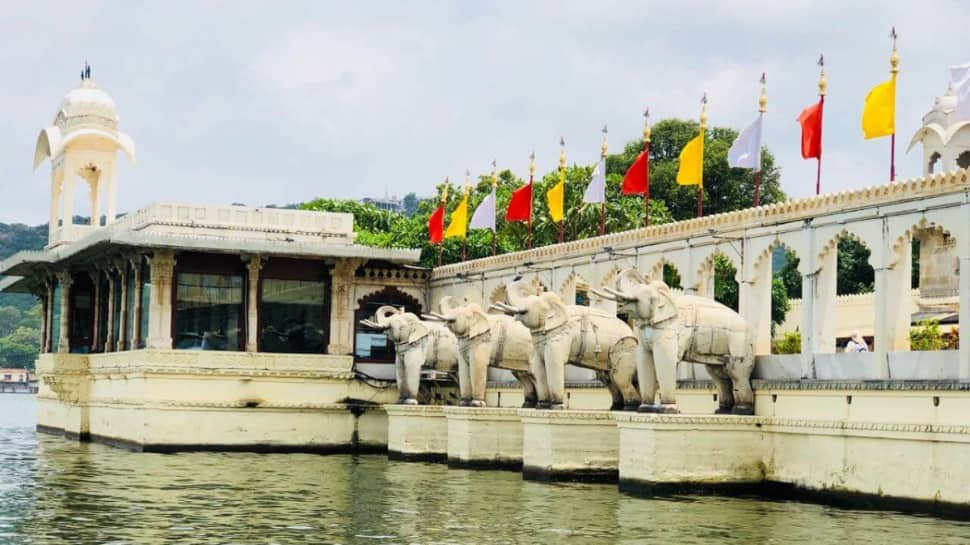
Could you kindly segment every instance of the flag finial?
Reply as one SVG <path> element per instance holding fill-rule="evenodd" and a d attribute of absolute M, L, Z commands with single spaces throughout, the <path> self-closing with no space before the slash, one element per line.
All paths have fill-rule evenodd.
<path fill-rule="evenodd" d="M 819 96 L 825 96 L 827 88 L 827 80 L 824 69 L 824 55 L 821 53 L 817 64 L 820 68 L 820 73 L 818 83 Z"/>
<path fill-rule="evenodd" d="M 530 177 L 532 177 L 535 173 L 536 168 L 535 163 L 535 154 L 533 150 L 530 155 L 529 170 Z"/>
<path fill-rule="evenodd" d="M 602 130 L 602 140 L 600 148 L 601 152 L 601 157 L 605 158 L 607 154 L 608 150 L 608 140 L 607 142 L 608 128 L 605 124 Z"/>
<path fill-rule="evenodd" d="M 559 157 L 559 167 L 560 171 L 564 171 L 566 166 L 566 162 L 567 158 L 566 159 L 565 144 L 564 137 L 561 137 L 560 142 L 561 149 Z"/>
<path fill-rule="evenodd" d="M 441 199 L 441 204 L 444 205 L 447 201 L 449 191 L 450 181 L 449 177 L 446 177 L 444 181 L 444 186 L 442 190 Z"/>
<path fill-rule="evenodd" d="M 895 27 L 893 26 L 890 33 L 890 37 L 892 41 L 892 51 L 890 59 L 891 70 L 891 74 L 896 75 L 899 71 L 899 63 L 900 61 L 897 48 L 897 40 L 898 36 L 896 32 Z"/>
<path fill-rule="evenodd" d="M 466 189 L 471 187 L 470 178 L 470 169 L 466 169 L 465 176 L 465 183 Z"/>
<path fill-rule="evenodd" d="M 700 121 L 700 128 L 702 131 L 706 129 L 707 119 L 707 113 L 706 108 L 708 101 L 707 93 L 705 91 L 701 99 L 702 109 L 701 107 Z"/>
<path fill-rule="evenodd" d="M 497 160 L 493 159 L 492 163 L 492 167 L 491 180 L 493 189 L 497 187 L 498 181 L 497 164 Z"/>
<path fill-rule="evenodd" d="M 644 119 L 643 138 L 644 142 L 649 143 L 650 141 L 651 131 L 649 123 L 650 111 L 649 107 L 646 107 L 643 114 Z"/>
<path fill-rule="evenodd" d="M 764 113 L 766 110 L 767 103 L 766 86 L 766 76 L 765 72 L 763 72 L 760 79 L 761 89 L 761 94 L 759 98 L 759 112 Z"/>

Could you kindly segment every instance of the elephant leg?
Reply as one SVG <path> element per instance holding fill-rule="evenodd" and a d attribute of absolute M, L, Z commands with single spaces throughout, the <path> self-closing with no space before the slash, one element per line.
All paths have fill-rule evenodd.
<path fill-rule="evenodd" d="M 535 408 L 537 404 L 537 395 L 535 383 L 530 373 L 526 371 L 512 371 L 513 376 L 515 377 L 522 387 L 524 396 L 524 400 L 522 408 Z"/>
<path fill-rule="evenodd" d="M 622 394 L 614 381 L 611 377 L 608 371 L 602 371 L 598 370 L 596 373 L 597 378 L 606 386 L 611 396 L 612 402 L 610 408 L 611 411 L 615 411 L 622 410 L 624 406 Z"/>
<path fill-rule="evenodd" d="M 471 393 L 472 386 L 471 381 L 470 367 L 465 355 L 459 355 L 458 362 L 459 403 L 459 406 L 468 406 L 472 398 Z"/>
<path fill-rule="evenodd" d="M 623 409 L 628 410 L 636 410 L 641 403 L 641 396 L 635 384 L 635 379 L 637 372 L 637 364 L 636 360 L 637 344 L 633 338 L 626 338 L 612 348 L 610 356 L 611 367 L 610 372 L 610 380 L 622 397 Z"/>
<path fill-rule="evenodd" d="M 535 382 L 537 401 L 536 408 L 544 409 L 548 409 L 550 405 L 550 397 L 547 377 L 543 360 L 539 354 L 535 353 L 530 358 L 530 367 L 532 376 Z"/>
<path fill-rule="evenodd" d="M 417 397 L 420 385 L 420 375 L 422 366 L 425 358 L 422 350 L 413 349 L 406 352 L 403 357 L 403 375 L 405 387 L 403 388 L 402 403 L 415 405 L 418 404 Z"/>
<path fill-rule="evenodd" d="M 469 405 L 475 407 L 486 407 L 485 397 L 487 381 L 487 374 L 488 364 L 491 354 L 491 345 L 487 343 L 482 343 L 475 346 L 470 352 L 470 360 L 468 370 L 470 377 L 470 396 Z"/>
<path fill-rule="evenodd" d="M 564 369 L 569 357 L 572 339 L 567 335 L 561 335 L 551 340 L 547 341 L 544 352 L 544 359 L 549 391 L 550 409 L 564 409 L 565 383 Z"/>
<path fill-rule="evenodd" d="M 658 412 L 669 413 L 675 413 L 679 412 L 676 407 L 676 397 L 677 365 L 680 357 L 677 334 L 673 331 L 663 331 L 655 341 L 653 355 L 659 390 L 659 403 L 657 407 Z"/>
<path fill-rule="evenodd" d="M 754 415 L 754 397 L 750 382 L 750 378 L 754 364 L 754 356 L 733 357 L 725 368 L 729 376 L 733 387 L 734 406 L 732 411 L 734 414 L 747 415 Z"/>
<path fill-rule="evenodd" d="M 730 414 L 734 406 L 734 396 L 730 377 L 724 367 L 719 365 L 706 365 L 706 368 L 713 380 L 717 389 L 719 406 L 714 414 Z"/>
<path fill-rule="evenodd" d="M 654 403 L 658 386 L 657 378 L 652 348 L 646 345 L 640 345 L 636 353 L 637 374 L 637 378 L 640 390 L 641 403 L 638 409 L 641 412 L 654 412 Z"/>

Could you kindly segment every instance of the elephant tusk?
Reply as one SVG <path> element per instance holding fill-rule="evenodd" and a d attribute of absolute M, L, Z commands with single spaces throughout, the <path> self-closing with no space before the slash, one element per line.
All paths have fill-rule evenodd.
<path fill-rule="evenodd" d="M 629 301 L 633 300 L 634 298 L 628 296 L 612 288 L 608 287 L 604 287 L 605 291 L 613 296 L 616 300 Z"/>
<path fill-rule="evenodd" d="M 606 293 L 594 288 L 590 288 L 590 292 L 600 298 L 607 300 L 611 300 L 615 301 L 616 297 L 610 294 Z"/>

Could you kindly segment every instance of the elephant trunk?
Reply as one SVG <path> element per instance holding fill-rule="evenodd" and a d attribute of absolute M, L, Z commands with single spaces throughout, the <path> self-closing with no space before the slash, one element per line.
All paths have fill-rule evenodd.
<path fill-rule="evenodd" d="M 390 317 L 402 312 L 402 311 L 393 307 L 388 305 L 380 306 L 375 313 L 375 320 L 378 329 L 387 329 L 390 325 L 389 321 Z"/>

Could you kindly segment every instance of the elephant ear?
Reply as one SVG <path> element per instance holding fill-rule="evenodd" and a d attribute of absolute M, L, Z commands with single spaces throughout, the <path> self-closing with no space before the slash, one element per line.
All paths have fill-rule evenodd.
<path fill-rule="evenodd" d="M 654 281 L 649 284 L 657 294 L 653 299 L 652 304 L 650 324 L 655 325 L 659 324 L 665 321 L 678 316 L 678 311 L 675 299 L 669 287 L 663 281 Z"/>
<path fill-rule="evenodd" d="M 562 300 L 558 295 L 552 292 L 545 292 L 539 297 L 548 305 L 549 309 L 545 322 L 545 330 L 551 330 L 568 322 L 569 316 L 567 309 Z"/>
<path fill-rule="evenodd" d="M 631 294 L 635 292 L 640 287 L 648 283 L 646 279 L 639 270 L 632 268 L 621 271 L 617 276 L 615 282 L 615 287 L 619 292 Z"/>
<path fill-rule="evenodd" d="M 472 323 L 468 331 L 468 337 L 472 338 L 488 332 L 491 328 L 491 324 L 486 315 L 477 304 L 470 304 L 469 309 L 471 316 Z"/>
<path fill-rule="evenodd" d="M 407 341 L 409 343 L 415 343 L 428 335 L 430 331 L 427 325 L 415 316 L 410 318 L 411 328 Z"/>

